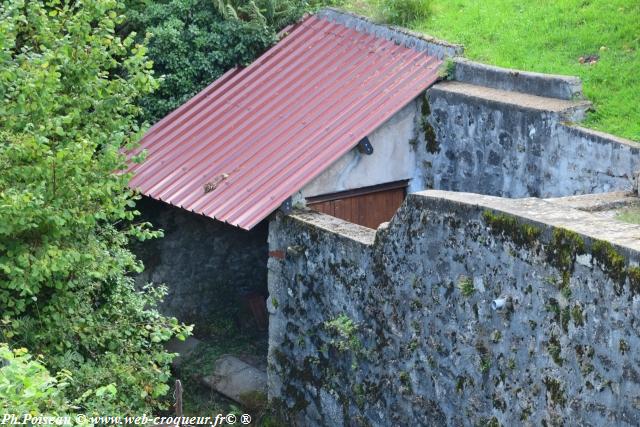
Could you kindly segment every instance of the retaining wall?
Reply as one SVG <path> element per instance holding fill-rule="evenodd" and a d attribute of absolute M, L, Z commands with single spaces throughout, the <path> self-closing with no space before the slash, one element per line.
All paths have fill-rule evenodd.
<path fill-rule="evenodd" d="M 580 103 L 574 108 L 571 102 L 471 86 L 454 82 L 444 82 L 429 88 L 416 129 L 418 135 L 416 177 L 411 186 L 413 191 L 431 188 L 454 191 L 465 191 L 505 197 L 554 197 L 632 189 L 636 173 L 640 168 L 640 148 L 637 143 L 579 127 L 569 122 L 582 114 L 584 104 Z"/>
<path fill-rule="evenodd" d="M 377 232 L 321 214 L 306 212 L 277 217 L 270 225 L 269 289 L 270 293 L 269 393 L 275 405 L 285 408 L 293 425 L 499 425 L 637 425 L 640 421 L 640 359 L 634 349 L 640 345 L 639 309 L 640 305 L 640 227 L 613 221 L 538 199 L 510 200 L 472 194 L 429 191 L 411 195 L 389 225 L 379 228 Z M 491 303 L 502 296 L 507 300 L 503 310 L 492 310 Z"/>

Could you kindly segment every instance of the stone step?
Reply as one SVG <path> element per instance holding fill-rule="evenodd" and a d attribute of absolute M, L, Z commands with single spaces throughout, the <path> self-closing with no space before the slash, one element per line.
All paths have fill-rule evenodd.
<path fill-rule="evenodd" d="M 205 385 L 231 399 L 241 404 L 250 409 L 260 409 L 266 405 L 267 397 L 267 376 L 266 372 L 249 364 L 235 356 L 227 354 L 221 356 L 216 360 L 212 375 L 203 377 L 201 380 Z"/>
<path fill-rule="evenodd" d="M 453 94 L 472 98 L 478 101 L 507 105 L 525 110 L 557 115 L 560 121 L 579 121 L 583 119 L 586 112 L 591 106 L 590 101 L 580 100 L 566 100 L 562 99 L 545 97 L 519 92 L 508 91 L 494 88 L 455 81 L 445 81 L 432 86 L 431 91 Z"/>
<path fill-rule="evenodd" d="M 546 201 L 564 206 L 589 212 L 595 212 L 622 208 L 626 207 L 637 206 L 640 204 L 640 200 L 636 194 L 625 191 L 612 192 L 561 197 L 545 199 Z"/>
<path fill-rule="evenodd" d="M 473 61 L 466 58 L 458 57 L 453 59 L 455 67 L 453 80 L 483 86 L 509 91 L 525 93 L 538 96 L 570 100 L 584 99 L 582 91 L 582 84 L 581 79 L 575 76 L 559 75 L 533 72 L 494 66 Z"/>

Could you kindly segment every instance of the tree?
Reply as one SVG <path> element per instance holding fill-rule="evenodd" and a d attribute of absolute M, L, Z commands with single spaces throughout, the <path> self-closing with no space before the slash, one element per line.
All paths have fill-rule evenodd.
<path fill-rule="evenodd" d="M 140 138 L 140 109 L 137 103 L 156 86 L 144 43 L 135 43 L 135 33 L 123 38 L 116 34 L 116 27 L 123 22 L 123 6 L 118 0 L 8 0 L 0 6 L 0 144 L 0 340 L 44 356 L 43 362 L 52 370 L 73 372 L 73 381 L 64 390 L 70 401 L 81 402 L 84 412 L 120 413 L 149 411 L 162 406 L 172 356 L 164 351 L 162 343 L 175 335 L 184 337 L 189 329 L 154 309 L 165 290 L 150 287 L 138 292 L 131 277 L 143 267 L 127 247 L 132 240 L 159 236 L 146 223 L 136 223 L 135 196 L 127 187 L 129 176 L 120 172 L 126 167 L 122 148 L 129 147 Z M 113 400 L 89 393 L 108 384 L 116 386 Z"/>

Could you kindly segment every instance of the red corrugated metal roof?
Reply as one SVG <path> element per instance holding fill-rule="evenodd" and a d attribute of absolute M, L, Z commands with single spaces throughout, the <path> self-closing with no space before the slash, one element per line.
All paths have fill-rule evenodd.
<path fill-rule="evenodd" d="M 436 79 L 440 60 L 423 53 L 315 16 L 310 16 L 291 30 L 290 34 L 248 67 L 230 71 L 150 129 L 141 141 L 141 148 L 148 152 L 145 162 L 130 167 L 135 174 L 129 185 L 148 196 L 249 230 L 278 208 L 281 204 L 432 84 Z"/>

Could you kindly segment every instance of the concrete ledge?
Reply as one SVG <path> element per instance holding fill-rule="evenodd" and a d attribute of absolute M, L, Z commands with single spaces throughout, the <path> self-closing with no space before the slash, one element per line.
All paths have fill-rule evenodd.
<path fill-rule="evenodd" d="M 459 57 L 454 59 L 455 65 L 454 79 L 463 82 L 509 91 L 521 92 L 539 96 L 569 100 L 583 99 L 582 82 L 578 77 L 529 72 L 488 65 L 472 61 L 464 58 Z"/>
<path fill-rule="evenodd" d="M 361 226 L 329 215 L 314 211 L 308 210 L 297 210 L 288 215 L 289 218 L 328 232 L 336 234 L 353 241 L 368 246 L 373 245 L 376 233 L 376 230 Z"/>
<path fill-rule="evenodd" d="M 423 198 L 435 203 L 451 204 L 452 203 L 469 207 L 476 207 L 498 211 L 521 218 L 528 221 L 552 227 L 563 228 L 573 231 L 587 238 L 606 241 L 622 249 L 636 253 L 640 252 L 640 225 L 631 224 L 614 221 L 579 210 L 535 198 L 517 199 L 511 199 L 467 193 L 430 190 L 421 192 L 410 194 L 406 203 L 415 204 L 418 200 L 409 200 Z"/>
<path fill-rule="evenodd" d="M 427 91 L 440 91 L 472 98 L 478 101 L 483 101 L 487 103 L 498 103 L 532 111 L 548 112 L 557 114 L 560 120 L 571 121 L 581 120 L 592 104 L 588 101 L 582 100 L 576 101 L 545 97 L 529 94 L 509 91 L 485 86 L 481 86 L 457 81 L 444 81 L 433 86 Z"/>
<path fill-rule="evenodd" d="M 448 57 L 452 57 L 463 53 L 463 46 L 449 43 L 430 36 L 410 31 L 406 29 L 398 27 L 385 25 L 376 23 L 364 17 L 334 8 L 326 8 L 316 12 L 318 16 L 353 29 L 357 31 L 369 34 L 392 41 L 409 48 L 424 52 L 441 60 Z"/>
<path fill-rule="evenodd" d="M 640 143 L 635 141 L 623 138 L 610 134 L 604 132 L 598 131 L 567 123 L 561 125 L 571 136 L 575 137 L 584 138 L 599 144 L 621 144 L 630 147 L 632 150 L 633 154 L 640 154 Z"/>
<path fill-rule="evenodd" d="M 545 199 L 546 201 L 571 208 L 591 212 L 598 212 L 640 205 L 640 198 L 635 194 L 625 191 L 613 192 L 562 197 Z"/>

